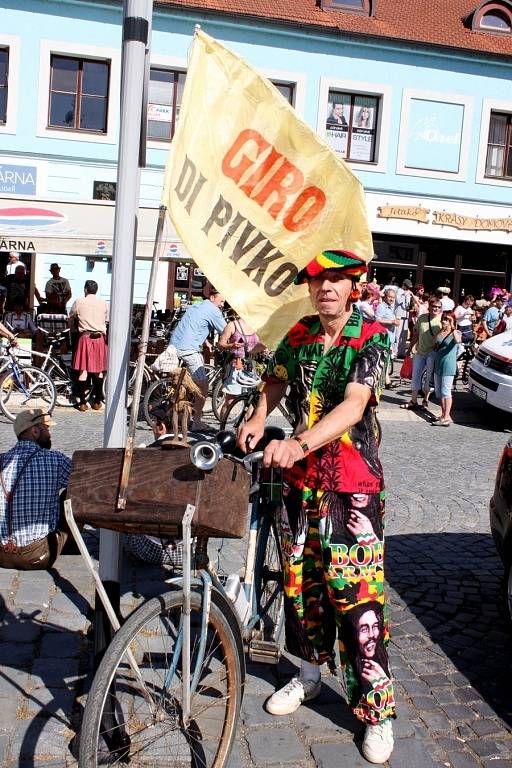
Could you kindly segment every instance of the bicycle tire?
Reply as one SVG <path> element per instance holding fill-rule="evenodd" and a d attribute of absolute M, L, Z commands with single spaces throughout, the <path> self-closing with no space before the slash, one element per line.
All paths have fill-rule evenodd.
<path fill-rule="evenodd" d="M 127 408 L 131 408 L 133 397 L 133 393 L 135 382 L 137 363 L 132 361 L 129 364 L 127 390 Z M 150 382 L 150 374 L 145 367 L 143 370 L 143 378 L 141 392 L 141 400 Z M 104 395 L 106 398 L 106 393 L 104 389 Z"/>
<path fill-rule="evenodd" d="M 230 624 L 215 601 L 211 602 L 204 659 L 195 692 L 191 696 L 191 720 L 187 730 L 181 723 L 181 659 L 177 665 L 177 671 L 168 688 L 164 681 L 173 652 L 183 608 L 183 594 L 179 591 L 171 591 L 148 601 L 130 616 L 112 640 L 95 675 L 86 703 L 80 736 L 79 768 L 95 768 L 106 759 L 112 762 L 129 763 L 132 768 L 173 768 L 184 766 L 220 768 L 226 764 L 235 735 L 242 695 L 242 678 L 237 644 Z M 201 595 L 193 591 L 191 598 L 191 674 L 200 636 Z M 127 660 L 126 653 L 129 648 L 137 661 L 145 690 L 157 704 L 153 713 Z"/>
<path fill-rule="evenodd" d="M 265 515 L 258 532 L 256 548 L 254 579 L 256 602 L 256 609 L 261 618 L 262 639 L 266 641 L 277 642 L 281 633 L 284 621 L 283 566 L 279 534 L 275 520 L 269 515 Z"/>
<path fill-rule="evenodd" d="M 223 383 L 221 379 L 220 379 L 215 382 L 211 395 L 211 403 L 213 412 L 216 419 L 221 423 L 221 416 L 222 408 L 224 403 L 225 395 L 222 391 L 222 387 Z"/>
<path fill-rule="evenodd" d="M 151 416 L 151 411 L 158 405 L 165 402 L 170 399 L 173 389 L 171 390 L 171 383 L 170 379 L 164 377 L 153 382 L 149 385 L 144 395 L 143 402 L 143 412 L 145 420 L 149 426 L 153 426 L 153 420 Z"/>
<path fill-rule="evenodd" d="M 227 408 L 222 419 L 220 422 L 220 429 L 223 430 L 227 429 L 236 431 L 242 422 L 247 416 L 249 399 L 248 395 L 240 395 L 233 400 Z"/>
<path fill-rule="evenodd" d="M 20 366 L 18 370 L 19 375 L 13 370 L 0 380 L 0 410 L 9 420 L 14 421 L 19 412 L 28 408 L 40 408 L 51 413 L 55 405 L 57 394 L 55 384 L 47 374 L 39 368 L 32 366 Z"/>
<path fill-rule="evenodd" d="M 222 368 L 214 365 L 205 363 L 204 367 L 206 371 L 208 383 L 208 391 L 203 410 L 203 413 L 209 413 L 214 412 L 213 403 L 214 390 L 221 386 L 222 378 Z"/>

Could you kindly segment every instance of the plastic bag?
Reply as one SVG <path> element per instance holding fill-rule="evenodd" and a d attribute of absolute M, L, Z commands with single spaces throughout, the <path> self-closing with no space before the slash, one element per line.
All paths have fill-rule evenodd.
<path fill-rule="evenodd" d="M 412 357 L 408 355 L 404 359 L 402 365 L 400 369 L 400 379 L 412 379 L 412 370 L 413 368 Z"/>
<path fill-rule="evenodd" d="M 179 367 L 180 363 L 176 348 L 170 344 L 163 352 L 158 355 L 150 367 L 154 371 L 158 373 L 169 373 L 173 370 Z"/>

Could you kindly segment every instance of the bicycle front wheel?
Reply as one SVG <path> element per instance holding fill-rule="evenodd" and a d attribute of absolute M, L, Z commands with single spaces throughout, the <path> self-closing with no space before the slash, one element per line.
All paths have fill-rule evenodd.
<path fill-rule="evenodd" d="M 39 368 L 31 366 L 24 366 L 13 370 L 0 381 L 0 409 L 7 418 L 13 422 L 20 411 L 29 408 L 40 408 L 51 413 L 55 405 L 56 399 L 56 388 L 50 377 Z"/>
<path fill-rule="evenodd" d="M 254 579 L 256 599 L 256 608 L 261 618 L 262 640 L 277 642 L 281 633 L 284 619 L 283 574 L 281 548 L 276 522 L 269 514 L 263 518 L 259 531 L 257 540 Z"/>
<path fill-rule="evenodd" d="M 184 724 L 182 714 L 181 655 L 183 596 L 181 592 L 172 591 L 148 601 L 130 616 L 111 642 L 97 671 L 86 704 L 80 737 L 79 768 L 95 768 L 100 764 L 130 763 L 131 768 L 177 768 L 183 766 L 207 768 L 221 768 L 227 761 L 235 734 L 241 700 L 241 668 L 235 640 L 227 620 L 217 605 L 212 600 L 200 670 L 196 670 L 201 633 L 201 595 L 192 592 L 191 613 L 191 674 L 198 671 L 198 682 L 191 695 L 189 724 Z M 138 676 L 134 673 L 127 658 L 130 650 L 138 666 Z"/>
<path fill-rule="evenodd" d="M 240 395 L 233 400 L 226 409 L 220 422 L 220 426 L 221 430 L 236 430 L 244 420 L 250 418 L 252 411 L 252 407 L 247 408 L 248 402 L 248 397 L 245 395 Z"/>

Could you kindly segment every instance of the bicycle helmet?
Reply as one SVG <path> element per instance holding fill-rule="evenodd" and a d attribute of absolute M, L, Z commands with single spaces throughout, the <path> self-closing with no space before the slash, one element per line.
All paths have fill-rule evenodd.
<path fill-rule="evenodd" d="M 244 387 L 249 387 L 253 388 L 259 385 L 261 381 L 261 378 L 253 374 L 243 371 L 239 371 L 237 377 L 237 383 Z"/>

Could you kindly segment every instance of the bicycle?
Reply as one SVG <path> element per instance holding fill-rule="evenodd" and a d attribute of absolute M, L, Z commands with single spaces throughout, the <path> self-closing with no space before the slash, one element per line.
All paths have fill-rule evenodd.
<path fill-rule="evenodd" d="M 19 412 L 27 408 L 41 408 L 50 413 L 55 406 L 57 395 L 55 385 L 47 373 L 34 366 L 20 364 L 17 358 L 16 348 L 9 344 L 2 349 L 3 363 L 0 359 L 0 410 L 9 420 L 14 421 Z"/>
<path fill-rule="evenodd" d="M 73 406 L 75 402 L 74 386 L 75 382 L 73 376 L 70 357 L 67 361 L 64 355 L 60 351 L 64 343 L 69 344 L 69 330 L 56 333 L 52 333 L 41 327 L 37 329 L 46 336 L 47 351 L 43 353 L 32 349 L 32 359 L 40 363 L 36 366 L 49 375 L 55 386 L 57 394 L 57 404 L 60 406 Z"/>
<path fill-rule="evenodd" d="M 211 471 L 222 458 L 242 467 L 252 475 L 253 484 L 250 490 L 253 499 L 242 600 L 229 598 L 228 582 L 222 582 L 206 555 L 208 537 L 198 536 L 194 556 L 197 577 L 191 577 L 191 541 L 195 508 L 188 504 L 183 520 L 184 555 L 183 576 L 168 580 L 169 591 L 151 599 L 130 615 L 106 650 L 95 676 L 86 703 L 80 737 L 79 768 L 95 768 L 99 763 L 128 762 L 133 766 L 209 766 L 220 768 L 226 764 L 234 740 L 243 692 L 245 673 L 244 642 L 253 660 L 277 661 L 279 655 L 278 640 L 283 621 L 282 562 L 274 515 L 280 499 L 280 473 L 272 470 L 264 482 L 260 480 L 257 468 L 262 459 L 262 450 L 242 457 L 237 453 L 235 434 L 219 433 L 216 441 L 203 441 L 192 448 L 191 457 L 197 467 Z M 267 427 L 265 442 L 284 436 L 281 430 Z M 73 536 L 78 536 L 68 500 L 66 514 Z"/>
<path fill-rule="evenodd" d="M 158 378 L 148 385 L 143 400 L 143 408 L 144 418 L 150 427 L 153 423 L 152 412 L 156 406 L 171 404 L 174 393 L 174 387 L 169 377 L 165 375 L 160 378 Z M 204 367 L 206 370 L 208 382 L 208 398 L 211 398 L 209 407 L 205 404 L 204 412 L 208 412 L 209 408 L 212 408 L 213 392 L 220 393 L 220 385 L 222 384 L 223 372 L 223 366 L 216 366 L 204 363 Z"/>

